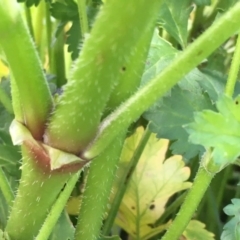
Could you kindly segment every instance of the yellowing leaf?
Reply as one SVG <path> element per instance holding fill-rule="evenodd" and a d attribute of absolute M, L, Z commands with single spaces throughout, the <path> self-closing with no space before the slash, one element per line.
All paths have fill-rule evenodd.
<path fill-rule="evenodd" d="M 190 169 L 184 166 L 184 163 L 181 156 L 177 155 L 165 160 L 165 156 L 168 146 L 169 141 L 165 139 L 159 140 L 152 134 L 145 148 L 131 179 L 127 190 L 124 197 L 117 216 L 116 223 L 126 231 L 133 237 L 137 237 L 143 240 L 151 237 L 165 229 L 166 226 L 160 226 L 153 229 L 153 225 L 158 218 L 163 214 L 167 200 L 176 192 L 189 188 L 192 184 L 190 182 L 186 182 L 190 175 Z M 139 128 L 133 136 L 127 140 L 122 155 L 121 163 L 123 167 L 128 161 L 132 151 L 139 141 L 139 137 L 143 134 L 143 129 Z"/>
<path fill-rule="evenodd" d="M 214 240 L 214 234 L 210 232 L 205 229 L 205 224 L 202 223 L 196 220 L 191 220 L 183 234 L 184 238 L 184 239 L 189 240 Z"/>

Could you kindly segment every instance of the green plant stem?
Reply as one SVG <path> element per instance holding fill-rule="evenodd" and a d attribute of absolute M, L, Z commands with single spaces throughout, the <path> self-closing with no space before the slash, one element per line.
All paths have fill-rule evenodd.
<path fill-rule="evenodd" d="M 14 195 L 9 183 L 6 176 L 5 175 L 5 174 L 1 167 L 0 168 L 0 189 L 4 196 L 9 207 L 10 206 L 11 206 L 13 202 L 14 198 Z"/>
<path fill-rule="evenodd" d="M 13 109 L 12 105 L 11 100 L 1 86 L 0 87 L 0 101 L 7 111 L 12 114 L 13 113 Z"/>
<path fill-rule="evenodd" d="M 73 175 L 67 183 L 64 189 L 54 204 L 43 225 L 39 232 L 38 236 L 34 239 L 37 240 L 47 240 L 49 237 L 56 223 L 62 212 L 71 193 L 79 178 L 80 170 L 78 173 Z"/>
<path fill-rule="evenodd" d="M 179 196 L 170 206 L 168 206 L 160 218 L 156 221 L 154 225 L 157 226 L 158 226 L 165 222 L 168 217 L 181 205 L 186 197 L 187 193 L 188 192 L 185 192 Z"/>
<path fill-rule="evenodd" d="M 11 240 L 20 240 L 33 239 L 38 233 L 58 195 L 61 190 L 70 177 L 70 173 L 52 172 L 46 172 L 37 164 L 38 158 L 31 153 L 25 145 L 22 145 L 22 153 L 23 157 L 22 170 L 22 175 L 16 198 L 15 198 L 7 224 L 6 230 L 10 236 Z"/>
<path fill-rule="evenodd" d="M 127 71 L 129 62 L 137 44 L 139 40 L 149 27 L 151 28 L 157 16 L 158 10 L 163 1 L 153 0 L 151 4 L 146 4 L 146 0 L 124 0 L 120 1 L 108 1 L 103 6 L 100 11 L 89 36 L 85 41 L 82 49 L 74 67 L 71 76 L 57 105 L 54 114 L 52 115 L 45 133 L 45 143 L 61 150 L 77 154 L 80 154 L 86 148 L 96 135 L 101 120 L 107 103 L 112 92 L 117 83 L 120 82 L 122 78 Z M 120 17 L 118 13 L 119 9 L 126 9 Z M 69 112 L 71 117 L 70 122 L 68 116 Z M 120 32 L 115 30 L 120 28 Z M 114 24 L 105 24 L 110 22 Z"/>
<path fill-rule="evenodd" d="M 26 19 L 29 31 L 32 37 L 33 40 L 34 38 L 34 32 L 32 22 L 32 18 L 31 11 L 29 7 L 28 8 L 25 1 L 24 6 Z"/>
<path fill-rule="evenodd" d="M 5 54 L 19 91 L 20 100 L 25 120 L 24 124 L 28 127 L 35 139 L 41 140 L 45 127 L 45 123 L 52 106 L 53 101 L 47 84 L 39 58 L 33 42 L 26 26 L 22 20 L 18 4 L 15 0 L 5 0 L 0 2 L 0 14 L 1 18 L 0 25 L 0 44 Z"/>
<path fill-rule="evenodd" d="M 223 230 L 223 226 L 221 223 L 220 217 L 219 215 L 220 211 L 218 211 L 218 205 L 216 205 L 216 197 L 214 193 L 212 188 L 210 187 L 207 192 L 206 196 L 208 200 L 207 202 L 208 204 L 207 208 L 208 210 L 208 215 L 209 217 L 205 216 L 207 217 L 205 224 L 206 222 L 206 226 L 208 226 L 208 230 L 215 233 L 216 240 L 217 239 L 219 239 L 221 234 L 222 228 Z"/>
<path fill-rule="evenodd" d="M 218 208 L 220 211 L 222 207 L 221 204 L 223 199 L 225 188 L 226 190 L 226 185 L 231 173 L 232 173 L 232 167 L 231 165 L 226 167 L 223 173 L 223 175 L 221 179 L 219 179 L 218 185 L 220 186 L 217 191 L 216 202 Z"/>
<path fill-rule="evenodd" d="M 48 55 L 49 67 L 50 72 L 52 72 L 52 49 L 51 45 L 52 37 L 52 25 L 50 12 L 49 10 L 50 6 L 49 2 L 46 1 L 45 4 L 45 11 L 46 27 L 47 44 Z"/>
<path fill-rule="evenodd" d="M 238 74 L 240 66 L 240 34 L 238 34 L 237 41 L 233 57 L 227 81 L 225 92 L 225 94 L 231 97 L 232 97 L 237 79 Z"/>
<path fill-rule="evenodd" d="M 79 0 L 77 1 L 78 5 L 78 8 L 80 24 L 81 34 L 84 39 L 85 34 L 89 32 L 88 20 L 87 16 L 86 5 L 86 0 Z"/>
<path fill-rule="evenodd" d="M 173 222 L 170 226 L 167 232 L 162 239 L 163 240 L 177 240 L 181 235 L 184 230 L 187 226 L 199 204 L 201 200 L 211 181 L 215 174 L 207 172 L 201 165 L 194 181 L 193 185 L 189 191 L 185 200 L 181 208 Z"/>
<path fill-rule="evenodd" d="M 58 88 L 59 88 L 65 84 L 66 82 L 65 68 L 64 51 L 64 32 L 61 32 L 58 36 L 54 44 L 53 49 L 53 64 L 52 68 L 53 72 L 56 76 L 56 83 Z"/>
<path fill-rule="evenodd" d="M 105 119 L 100 127 L 97 135 L 94 141 L 89 145 L 87 150 L 83 153 L 84 157 L 91 159 L 99 154 L 113 139 L 119 131 L 126 128 L 134 121 L 159 98 L 163 96 L 168 91 L 186 74 L 200 63 L 229 37 L 236 32 L 240 28 L 239 24 L 240 20 L 240 3 L 236 3 L 234 7 L 225 14 L 217 21 L 183 52 L 167 67 L 156 77 L 142 88 L 124 103 L 114 112 Z"/>
<path fill-rule="evenodd" d="M 125 133 L 120 133 L 119 135 L 108 148 L 97 157 L 91 164 L 89 171 L 80 209 L 78 221 L 75 234 L 75 240 L 89 239 L 97 239 L 100 233 L 100 229 L 102 224 L 102 219 L 104 215 L 108 201 L 116 171 L 118 162 L 125 137 Z"/>
<path fill-rule="evenodd" d="M 129 182 L 136 166 L 147 143 L 151 134 L 147 127 L 145 131 L 145 132 L 130 161 L 124 175 L 122 176 L 121 181 L 118 186 L 118 189 L 113 201 L 111 204 L 111 208 L 108 214 L 107 220 L 105 221 L 102 232 L 103 235 L 106 236 L 108 235 L 111 229 L 118 211 L 120 205 Z"/>

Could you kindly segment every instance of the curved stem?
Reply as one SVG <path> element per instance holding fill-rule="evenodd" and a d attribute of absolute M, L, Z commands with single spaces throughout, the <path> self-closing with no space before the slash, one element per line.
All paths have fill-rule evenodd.
<path fill-rule="evenodd" d="M 113 139 L 119 131 L 126 128 L 134 121 L 160 97 L 161 97 L 168 91 L 185 75 L 196 66 L 219 46 L 229 37 L 239 29 L 240 15 L 240 3 L 237 3 L 234 7 L 223 16 L 183 52 L 167 67 L 156 77 L 137 92 L 110 115 L 104 120 L 94 141 L 88 147 L 83 156 L 90 159 L 98 155 Z"/>
<path fill-rule="evenodd" d="M 79 178 L 80 170 L 78 173 L 73 175 L 67 183 L 64 189 L 61 193 L 60 195 L 51 209 L 51 210 L 46 219 L 42 227 L 39 232 L 38 236 L 34 239 L 37 240 L 44 240 L 48 239 L 56 223 L 62 212 L 71 193 Z"/>
<path fill-rule="evenodd" d="M 181 235 L 187 226 L 198 206 L 201 200 L 211 181 L 215 174 L 207 172 L 203 167 L 200 167 L 195 179 L 192 187 L 189 191 L 187 196 L 181 208 L 173 222 L 170 226 L 167 232 L 162 239 L 163 240 L 177 240 Z"/>
<path fill-rule="evenodd" d="M 128 185 L 130 179 L 139 160 L 147 142 L 151 134 L 151 133 L 147 128 L 140 142 L 135 151 L 133 156 L 129 163 L 124 175 L 122 176 L 121 181 L 118 186 L 118 190 L 111 205 L 111 208 L 109 212 L 108 217 L 104 224 L 103 228 L 102 233 L 104 236 L 108 235 L 111 229 L 118 211 L 120 205 Z"/>
<path fill-rule="evenodd" d="M 14 198 L 14 195 L 9 183 L 2 168 L 0 168 L 0 189 L 4 196 L 8 205 L 11 206 L 13 202 Z"/>
<path fill-rule="evenodd" d="M 225 91 L 226 95 L 230 96 L 231 97 L 233 95 L 234 91 L 235 84 L 237 80 L 237 76 L 239 71 L 240 65 L 240 33 L 237 38 L 237 41 L 233 57 L 232 62 L 230 68 L 229 74 Z"/>

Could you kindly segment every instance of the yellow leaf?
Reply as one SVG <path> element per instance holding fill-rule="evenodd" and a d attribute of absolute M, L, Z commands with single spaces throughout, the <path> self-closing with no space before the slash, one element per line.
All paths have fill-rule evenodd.
<path fill-rule="evenodd" d="M 122 202 L 115 222 L 126 231 L 134 238 L 137 236 L 142 240 L 146 239 L 162 231 L 165 227 L 161 226 L 154 228 L 152 227 L 155 222 L 163 213 L 168 199 L 176 192 L 181 191 L 190 187 L 191 183 L 186 181 L 190 175 L 190 170 L 185 164 L 180 155 L 176 155 L 169 158 L 165 159 L 166 152 L 168 148 L 169 141 L 165 139 L 158 140 L 155 135 L 152 134 L 145 148 L 131 179 L 129 185 Z M 128 139 L 125 144 L 121 159 L 120 168 L 118 175 L 121 179 L 121 171 L 124 171 L 125 167 L 138 143 L 143 133 L 143 128 L 138 128 L 135 134 Z"/>

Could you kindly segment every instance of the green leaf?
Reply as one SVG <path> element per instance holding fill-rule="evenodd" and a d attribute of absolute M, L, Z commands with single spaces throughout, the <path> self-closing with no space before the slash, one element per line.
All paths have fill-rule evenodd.
<path fill-rule="evenodd" d="M 189 240 L 214 240 L 214 234 L 210 232 L 205 229 L 205 224 L 202 223 L 196 220 L 191 220 L 186 229 L 183 233 L 184 239 Z"/>
<path fill-rule="evenodd" d="M 224 225 L 223 231 L 221 236 L 221 240 L 230 240 L 228 239 L 235 240 L 239 240 L 239 228 L 240 220 L 239 222 L 240 216 L 240 199 L 237 199 L 235 198 L 231 200 L 232 204 L 227 205 L 223 210 L 226 214 L 230 216 L 234 216 L 231 220 Z"/>
<path fill-rule="evenodd" d="M 186 129 L 190 135 L 189 137 L 189 141 L 195 144 L 200 144 L 207 149 L 214 148 L 212 153 L 213 161 L 217 166 L 222 167 L 229 164 L 234 162 L 240 153 L 240 135 L 239 131 L 240 127 L 240 110 L 239 112 L 240 95 L 234 100 L 226 96 L 222 96 L 217 103 L 217 108 L 219 112 L 215 112 L 208 110 L 203 111 L 195 114 L 194 118 L 195 122 L 187 125 Z"/>
<path fill-rule="evenodd" d="M 80 25 L 79 22 L 79 16 L 77 4 L 72 0 L 67 0 L 69 1 L 64 0 L 63 2 L 55 2 L 51 4 L 51 15 L 55 18 L 59 20 L 60 20 L 55 36 L 57 37 L 60 31 L 62 31 L 67 22 L 71 21 L 72 23 L 71 27 L 70 28 L 66 33 L 67 38 L 66 39 L 66 43 L 68 46 L 68 52 L 72 52 L 71 56 L 74 61 L 78 56 L 80 51 L 80 43 L 82 38 Z M 100 7 L 101 3 L 102 2 L 96 1 L 92 1 L 91 5 L 87 5 L 87 11 L 88 21 L 91 25 Z"/>
<path fill-rule="evenodd" d="M 219 71 L 207 69 L 205 69 L 201 72 L 200 77 L 198 83 L 199 83 L 203 90 L 205 90 L 208 94 L 212 101 L 216 102 L 219 98 L 220 97 L 224 94 L 225 88 L 227 81 L 227 75 L 226 75 Z M 240 92 L 240 83 L 238 80 L 235 85 L 235 90 L 233 96 L 236 97 Z M 200 79 L 201 77 L 201 81 Z"/>
<path fill-rule="evenodd" d="M 120 207 L 116 222 L 121 227 L 126 231 L 135 239 L 137 235 L 142 240 L 148 239 L 165 229 L 167 225 L 162 225 L 157 227 L 153 227 L 156 220 L 161 216 L 164 211 L 165 205 L 171 195 L 179 191 L 189 188 L 192 184 L 186 181 L 189 177 L 190 173 L 190 169 L 184 166 L 184 163 L 181 156 L 173 156 L 165 160 L 165 155 L 168 148 L 168 140 L 159 140 L 152 134 L 143 152 L 136 168 L 129 183 L 128 187 Z M 136 143 L 137 139 L 143 134 L 143 128 L 139 128 L 134 135 L 131 136 L 132 140 L 128 139 L 127 144 L 124 146 L 120 166 L 124 167 L 129 160 L 129 156 L 133 150 L 132 148 Z"/>
<path fill-rule="evenodd" d="M 69 1 L 58 2 L 52 3 L 51 6 L 50 10 L 53 17 L 60 20 L 64 21 L 68 21 L 77 20 L 79 19 L 78 8 L 77 4 L 72 0 L 67 0 Z"/>
<path fill-rule="evenodd" d="M 159 20 L 161 24 L 171 36 L 173 36 L 182 47 L 183 48 L 185 48 L 187 44 L 188 32 L 187 30 L 188 26 L 188 19 L 190 14 L 192 10 L 192 8 L 190 5 L 191 0 L 181 0 L 183 1 L 175 0 L 166 0 L 165 2 L 160 9 Z"/>
<path fill-rule="evenodd" d="M 54 228 L 52 233 L 49 239 L 50 240 L 57 240 L 61 239 L 72 240 L 74 239 L 74 235 L 75 229 L 72 224 L 68 216 L 64 210 L 61 215 L 57 223 Z"/>
<path fill-rule="evenodd" d="M 150 126 L 150 130 L 157 134 L 157 138 L 165 138 L 176 141 L 170 147 L 174 154 L 180 154 L 189 159 L 203 152 L 203 148 L 198 145 L 194 145 L 188 142 L 188 134 L 182 126 L 193 121 L 193 111 L 200 111 L 204 109 L 214 109 L 210 99 L 204 94 L 199 86 L 192 86 L 188 84 L 185 85 L 186 89 L 182 89 L 178 86 L 176 86 L 172 89 L 171 96 L 164 97 L 160 103 L 155 107 L 150 110 L 144 114 L 144 117 L 151 122 Z"/>

